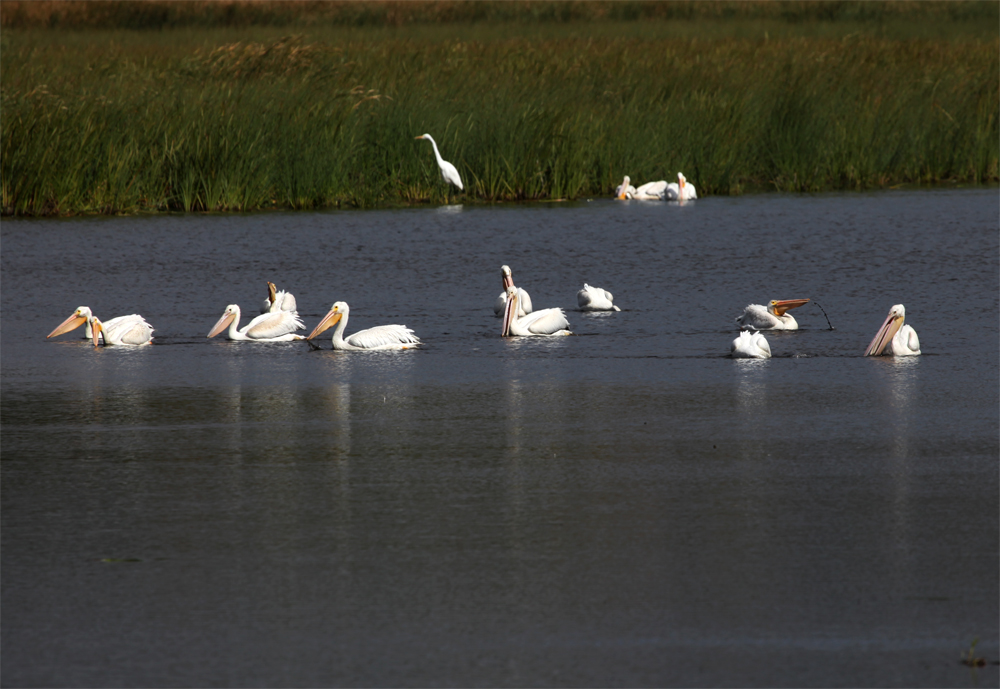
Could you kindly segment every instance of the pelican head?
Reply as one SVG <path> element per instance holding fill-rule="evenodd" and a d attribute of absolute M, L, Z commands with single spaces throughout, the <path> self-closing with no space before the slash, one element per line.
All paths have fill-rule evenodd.
<path fill-rule="evenodd" d="M 331 309 L 310 334 L 306 339 L 310 340 L 336 324 L 343 318 L 347 318 L 349 311 L 349 307 L 345 302 L 339 301 L 332 305 Z"/>
<path fill-rule="evenodd" d="M 887 317 L 866 350 L 864 356 L 879 356 L 890 342 L 898 331 L 903 325 L 905 317 L 905 307 L 901 304 L 892 306 Z"/>
<path fill-rule="evenodd" d="M 513 286 L 513 282 L 511 270 L 508 265 L 503 265 L 501 268 L 503 288 L 505 292 L 511 287 Z"/>
<path fill-rule="evenodd" d="M 790 300 L 771 300 L 768 305 L 767 310 L 773 315 L 780 318 L 788 310 L 799 307 L 810 301 L 810 299 L 794 299 Z"/>
<path fill-rule="evenodd" d="M 277 289 L 275 284 L 267 280 L 268 294 L 268 298 L 271 304 L 274 304 L 276 297 L 276 293 Z"/>
<path fill-rule="evenodd" d="M 501 337 L 506 337 L 510 335 L 510 328 L 511 324 L 516 317 L 518 310 L 518 297 L 517 288 L 512 285 L 506 288 L 507 300 L 503 317 Z"/>
<path fill-rule="evenodd" d="M 678 184 L 679 192 L 678 196 L 680 200 L 684 200 L 684 191 L 686 183 L 686 177 L 680 172 L 678 172 Z"/>
<path fill-rule="evenodd" d="M 82 325 L 93 317 L 92 313 L 89 307 L 84 306 L 80 306 L 63 322 L 52 331 L 46 338 L 50 338 L 70 331 Z"/>
<path fill-rule="evenodd" d="M 619 194 L 617 198 L 620 200 L 625 200 L 627 196 L 630 183 L 630 177 L 626 175 L 620 188 Z"/>
<path fill-rule="evenodd" d="M 207 336 L 210 338 L 215 336 L 223 331 L 232 323 L 234 319 L 238 318 L 240 312 L 238 305 L 232 304 L 227 306 L 223 314 Z"/>

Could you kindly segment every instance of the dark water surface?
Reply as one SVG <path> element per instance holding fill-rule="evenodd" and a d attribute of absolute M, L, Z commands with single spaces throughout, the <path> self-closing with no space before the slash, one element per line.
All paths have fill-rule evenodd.
<path fill-rule="evenodd" d="M 8 686 L 997 686 L 997 665 L 971 671 L 957 660 L 977 636 L 979 654 L 998 659 L 998 494 L 998 193 L 984 190 L 705 199 L 689 205 L 596 202 L 550 206 L 2 222 L 2 683 Z M 337 299 L 351 304 L 350 332 L 382 323 L 405 323 L 427 342 L 421 350 L 392 353 L 312 352 L 305 343 L 255 344 L 204 338 L 229 302 L 256 314 L 267 279 L 293 291 L 310 330 Z M 620 314 L 568 314 L 577 338 L 503 340 L 492 311 L 504 262 L 538 307 L 572 307 L 584 281 L 613 291 Z M 755 363 L 726 358 L 744 305 L 803 296 L 820 302 L 836 329 L 813 303 L 795 311 L 801 331 L 767 335 L 776 358 Z M 157 328 L 153 347 L 92 349 L 76 332 L 48 342 L 44 336 L 81 304 L 104 319 L 138 311 Z M 894 303 L 904 303 L 925 355 L 906 360 L 860 356 Z"/>

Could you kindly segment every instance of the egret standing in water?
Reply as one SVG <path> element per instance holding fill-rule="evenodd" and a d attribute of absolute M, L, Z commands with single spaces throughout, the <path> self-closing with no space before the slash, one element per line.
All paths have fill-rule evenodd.
<path fill-rule="evenodd" d="M 425 139 L 430 141 L 432 145 L 438 166 L 439 166 L 442 178 L 448 184 L 455 186 L 459 191 L 464 190 L 464 186 L 457 170 L 454 165 L 443 159 L 435 142 L 431 135 L 425 134 L 414 138 L 418 139 Z"/>

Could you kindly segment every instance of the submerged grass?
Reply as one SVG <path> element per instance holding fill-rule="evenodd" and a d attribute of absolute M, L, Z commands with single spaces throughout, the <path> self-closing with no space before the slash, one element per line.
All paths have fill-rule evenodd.
<path fill-rule="evenodd" d="M 834 25 L 769 16 L 687 21 L 305 28 L 294 35 L 264 25 L 235 29 L 180 28 L 162 31 L 6 28 L 2 36 L 0 178 L 3 214 L 130 213 L 151 210 L 257 210 L 262 208 L 352 207 L 438 201 L 447 197 L 429 144 L 413 138 L 428 131 L 465 180 L 465 199 L 487 201 L 571 198 L 609 193 L 627 173 L 634 180 L 675 179 L 679 170 L 695 183 L 700 194 L 737 194 L 752 189 L 815 191 L 824 189 L 863 189 L 904 183 L 997 182 L 1000 144 L 1000 40 L 991 35 L 941 29 L 958 8 L 996 15 L 995 4 L 952 5 L 950 16 L 900 13 L 889 22 L 863 18 Z"/>

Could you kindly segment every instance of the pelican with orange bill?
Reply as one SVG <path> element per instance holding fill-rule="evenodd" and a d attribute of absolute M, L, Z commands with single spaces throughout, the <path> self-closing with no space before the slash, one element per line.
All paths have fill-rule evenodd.
<path fill-rule="evenodd" d="M 789 300 L 771 300 L 767 306 L 752 304 L 746 307 L 743 314 L 735 319 L 742 329 L 765 330 L 797 330 L 799 326 L 795 319 L 786 312 L 791 309 L 796 308 L 808 303 L 811 299 L 791 299 Z"/>
<path fill-rule="evenodd" d="M 866 350 L 864 356 L 878 356 L 884 354 L 890 354 L 894 356 L 915 356 L 921 354 L 919 339 L 914 329 L 908 325 L 904 325 L 905 309 L 902 303 L 892 306 L 887 317 Z"/>

